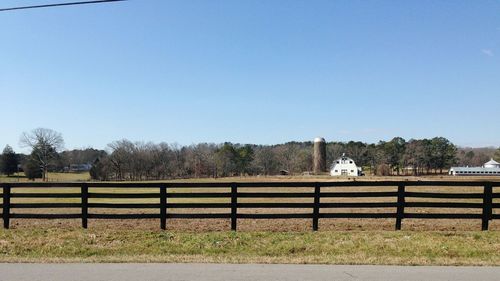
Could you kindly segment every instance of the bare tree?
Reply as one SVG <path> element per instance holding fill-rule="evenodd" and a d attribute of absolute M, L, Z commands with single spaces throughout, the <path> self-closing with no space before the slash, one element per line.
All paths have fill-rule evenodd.
<path fill-rule="evenodd" d="M 262 146 L 258 147 L 255 154 L 254 163 L 257 171 L 265 175 L 278 174 L 278 168 L 279 164 L 277 159 L 276 154 L 272 148 L 268 146 Z"/>
<path fill-rule="evenodd" d="M 21 136 L 20 141 L 21 146 L 31 148 L 32 150 L 30 157 L 38 164 L 42 172 L 42 178 L 44 181 L 48 180 L 48 168 L 57 157 L 58 156 L 57 152 L 62 149 L 64 145 L 64 141 L 62 136 L 60 133 L 50 129 L 42 128 L 37 128 L 28 133 L 24 132 Z"/>

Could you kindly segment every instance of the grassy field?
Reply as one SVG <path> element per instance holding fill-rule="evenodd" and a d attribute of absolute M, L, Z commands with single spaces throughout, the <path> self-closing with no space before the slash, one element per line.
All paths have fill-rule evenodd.
<path fill-rule="evenodd" d="M 332 177 L 326 174 L 322 175 L 284 176 L 251 176 L 215 178 L 200 178 L 186 179 L 162 180 L 162 182 L 258 182 L 281 181 L 334 181 L 357 180 L 361 181 L 402 180 L 446 180 L 450 181 L 469 180 L 475 181 L 486 180 L 500 180 L 500 177 L 496 176 L 485 177 L 471 176 L 466 176 L 432 175 L 418 177 L 410 176 L 374 176 L 352 177 Z M 91 178 L 88 172 L 83 172 L 81 173 L 49 173 L 48 177 L 49 181 L 56 182 L 69 182 L 90 181 Z M 22 173 L 9 177 L 0 174 L 0 182 L 26 182 L 30 181 Z M 39 178 L 35 181 L 41 181 Z"/>
<path fill-rule="evenodd" d="M 500 265 L 500 222 L 492 220 L 489 231 L 480 233 L 481 220 L 403 220 L 403 231 L 394 231 L 394 219 L 320 219 L 320 232 L 311 232 L 311 219 L 267 220 L 238 220 L 238 232 L 230 232 L 229 219 L 197 220 L 168 220 L 167 231 L 159 231 L 159 220 L 89 220 L 89 230 L 80 229 L 80 220 L 32 220 L 12 219 L 10 230 L 0 230 L 0 262 L 218 262 L 241 263 L 313 263 L 336 264 L 394 264 L 419 265 Z M 188 180 L 192 182 L 235 181 L 325 181 L 339 180 L 331 177 L 305 177 L 261 177 Z M 338 202 L 392 202 L 396 198 L 324 198 Z M 88 174 L 52 174 L 50 178 L 59 181 L 88 181 Z M 12 203 L 43 202 L 79 202 L 79 199 L 14 198 Z M 481 192 L 482 187 L 439 187 L 440 192 Z M 169 199 L 169 202 L 229 202 L 228 198 L 186 199 Z M 241 212 L 309 212 L 312 210 L 272 209 L 250 209 Z M 480 212 L 480 210 L 454 209 L 427 209 L 419 208 L 418 212 Z M 28 212 L 70 212 L 79 213 L 79 209 L 53 209 L 19 210 L 15 213 Z M 228 212 L 228 209 L 176 209 L 175 212 Z M 113 199 L 113 202 L 158 203 L 156 199 Z M 368 191 L 370 187 L 334 188 L 338 191 Z M 312 202 L 312 198 L 289 198 L 284 202 Z M 91 189 L 91 192 L 120 192 L 117 188 Z M 285 188 L 272 189 L 258 189 L 264 192 L 293 192 Z M 127 192 L 157 192 L 157 189 L 127 189 Z M 78 188 L 58 188 L 56 192 L 79 192 Z M 254 198 L 252 202 L 276 202 L 277 199 Z M 132 210 L 96 210 L 92 211 L 128 213 Z M 437 187 L 418 187 L 419 191 L 435 191 Z M 377 187 L 379 191 L 394 191 L 396 187 Z M 16 189 L 12 192 L 34 192 L 33 188 Z M 204 192 L 206 189 L 182 189 L 183 192 Z M 363 180 L 394 180 L 403 178 L 367 178 Z M 292 191 L 312 192 L 312 188 L 299 188 Z M 50 189 L 36 188 L 36 192 L 54 192 Z M 111 199 L 91 199 L 90 202 L 106 202 Z M 140 213 L 155 212 L 159 210 L 133 210 Z M 481 202 L 480 198 L 460 202 Z M 210 189 L 212 191 L 225 192 L 229 189 Z M 345 212 L 350 210 L 337 209 L 333 212 Z M 395 211 L 381 208 L 373 211 Z M 181 189 L 170 189 L 169 192 L 179 192 Z"/>
<path fill-rule="evenodd" d="M 332 264 L 387 264 L 412 265 L 500 265 L 500 232 L 403 232 L 371 231 L 329 232 L 166 232 L 159 231 L 111 229 L 107 227 L 100 227 L 90 230 L 63 228 L 44 228 L 9 230 L 0 230 L 0 262 L 193 262 L 248 263 L 299 263 Z"/>
<path fill-rule="evenodd" d="M 368 231 L 389 230 L 394 229 L 394 219 L 320 219 L 320 230 L 335 231 L 358 230 Z M 481 221 L 477 219 L 473 220 L 462 219 L 446 220 L 433 220 L 405 219 L 403 223 L 403 229 L 417 231 L 425 230 L 454 231 L 468 231 L 479 230 L 481 226 Z M 311 231 L 311 220 L 305 219 L 289 219 L 287 220 L 239 220 L 238 230 L 249 231 Z M 191 231 L 197 229 L 208 231 L 226 231 L 230 228 L 227 220 L 172 220 L 169 224 L 169 230 L 178 231 Z M 482 193 L 482 187 L 408 187 L 407 191 L 462 193 Z M 312 203 L 314 198 L 240 198 L 239 203 Z M 276 181 L 323 180 L 323 177 L 247 177 L 245 178 L 231 178 L 217 179 L 217 181 Z M 11 203 L 80 203 L 80 198 L 13 198 Z M 406 212 L 433 213 L 481 213 L 481 209 L 437 208 L 406 208 Z M 321 203 L 338 202 L 346 203 L 353 202 L 396 202 L 396 197 L 380 198 L 322 198 Z M 323 188 L 322 192 L 374 191 L 396 191 L 398 187 L 337 187 L 333 188 Z M 231 198 L 170 198 L 169 203 L 229 203 Z M 16 193 L 34 192 L 41 193 L 45 192 L 80 193 L 80 188 L 16 188 L 11 192 Z M 250 209 L 238 209 L 239 213 L 310 213 L 312 209 L 265 209 L 254 208 Z M 91 198 L 88 203 L 159 203 L 159 199 L 105 199 Z M 158 209 L 101 209 L 91 208 L 90 213 L 159 213 Z M 14 209 L 14 213 L 80 213 L 79 208 L 73 209 Z M 395 213 L 395 207 L 391 208 L 363 209 L 350 208 L 336 209 L 322 209 L 322 212 L 388 212 Z M 168 209 L 168 213 L 229 213 L 230 209 Z M 229 192 L 230 188 L 210 188 L 182 189 L 170 188 L 168 193 L 185 192 Z M 258 188 L 262 192 L 313 192 L 313 188 Z M 29 228 L 34 222 L 33 220 L 12 219 L 12 228 Z M 433 202 L 458 202 L 481 203 L 483 199 L 432 199 Z M 127 188 L 126 193 L 154 193 L 159 192 L 157 188 Z M 90 188 L 89 192 L 119 193 L 125 190 L 117 188 Z M 55 220 L 44 220 L 36 222 L 42 227 L 49 228 L 66 222 Z M 137 225 L 143 225 L 147 228 L 154 229 L 158 228 L 158 222 L 140 221 Z M 124 221 L 106 221 L 115 228 L 119 228 L 123 225 L 129 225 Z M 496 220 L 491 222 L 490 230 L 500 231 L 500 222 Z M 205 182 L 216 181 L 213 179 L 199 179 L 195 180 L 177 180 L 185 182 Z M 426 198 L 407 198 L 407 202 L 430 201 Z M 250 189 L 240 188 L 240 192 L 256 191 Z M 62 178 L 68 174 L 54 174 L 52 178 L 58 176 Z M 500 198 L 496 198 L 493 202 L 500 203 Z M 340 180 L 329 176 L 328 180 Z M 94 225 L 94 220 L 90 220 L 90 225 Z M 495 214 L 500 211 L 495 209 Z"/>
<path fill-rule="evenodd" d="M 85 181 L 89 181 L 91 178 L 89 173 L 87 172 L 83 172 L 81 173 L 49 173 L 48 178 L 49 181 L 58 182 L 66 182 Z M 23 173 L 19 173 L 12 176 L 8 177 L 4 175 L 0 175 L 0 182 L 26 182 L 30 181 L 25 177 Z M 35 180 L 38 181 L 42 181 L 39 179 Z"/>

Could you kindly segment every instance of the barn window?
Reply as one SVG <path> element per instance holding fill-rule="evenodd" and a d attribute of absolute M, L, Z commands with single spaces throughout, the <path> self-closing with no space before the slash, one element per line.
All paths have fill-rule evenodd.
<path fill-rule="evenodd" d="M 351 173 L 355 171 L 353 170 L 351 170 Z"/>
<path fill-rule="evenodd" d="M 350 164 L 354 163 L 352 162 L 354 161 L 349 161 Z"/>

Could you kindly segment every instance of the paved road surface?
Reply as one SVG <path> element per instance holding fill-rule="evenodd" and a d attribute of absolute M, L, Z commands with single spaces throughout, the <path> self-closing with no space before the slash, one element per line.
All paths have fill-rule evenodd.
<path fill-rule="evenodd" d="M 259 265 L 255 264 L 241 265 L 215 264 L 0 264 L 0 280 L 4 281 L 60 281 L 101 280 L 118 281 L 146 280 L 150 281 L 163 280 L 201 280 L 210 281 L 229 280 L 233 281 L 274 280 L 286 281 L 297 280 L 325 280 L 334 281 L 371 280 L 396 281 L 409 280 L 449 281 L 476 280 L 481 281 L 500 280 L 500 267 L 419 267 L 397 266 L 347 266 L 325 265 Z"/>

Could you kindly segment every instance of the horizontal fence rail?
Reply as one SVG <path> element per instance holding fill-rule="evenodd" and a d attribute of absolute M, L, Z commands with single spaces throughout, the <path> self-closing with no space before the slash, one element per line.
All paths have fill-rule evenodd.
<path fill-rule="evenodd" d="M 312 219 L 312 230 L 319 230 L 319 219 L 334 218 L 395 218 L 395 229 L 400 231 L 403 219 L 477 219 L 482 221 L 482 230 L 488 230 L 489 222 L 500 217 L 494 210 L 500 208 L 500 203 L 494 200 L 500 198 L 500 181 L 347 181 L 345 182 L 253 182 L 237 183 L 221 182 L 199 183 L 139 183 L 125 182 L 45 183 L 36 182 L 22 183 L 0 183 L 2 192 L 0 207 L 4 228 L 9 229 L 11 219 L 81 219 L 83 229 L 88 227 L 88 219 L 159 219 L 161 229 L 166 229 L 168 219 L 230 219 L 231 229 L 236 231 L 238 219 Z M 417 208 L 434 209 L 461 209 L 480 210 L 480 212 L 444 213 L 420 213 Z M 443 192 L 440 187 L 481 187 L 483 192 Z M 100 213 L 100 209 L 125 210 L 158 210 L 158 213 Z M 356 199 L 379 198 L 392 199 L 392 202 L 339 202 L 341 198 Z M 133 203 L 113 202 L 113 199 L 154 199 L 154 203 Z M 38 209 L 55 209 L 72 210 L 72 213 L 38 213 L 32 211 Z M 335 188 L 348 188 L 352 187 L 376 187 L 371 191 L 335 191 Z M 407 191 L 407 187 L 435 187 L 437 192 Z M 50 202 L 17 202 L 18 198 L 22 200 L 31 199 L 55 199 Z M 447 199 L 472 200 L 475 202 L 433 201 L 431 199 Z M 225 200 L 225 203 L 196 202 L 201 199 L 212 199 Z M 278 200 L 291 199 L 310 200 L 307 202 L 282 202 Z M 283 212 L 273 213 L 265 210 L 274 210 L 291 209 L 298 212 Z M 245 202 L 253 199 L 271 199 L 273 202 Z M 377 190 L 377 187 L 393 187 L 394 191 Z M 241 212 L 263 208 L 263 213 Z M 184 213 L 175 210 L 196 210 L 196 212 Z M 353 212 L 334 211 L 338 209 L 351 209 Z M 14 211 L 23 209 L 29 210 L 27 214 Z M 72 192 L 62 192 L 61 188 L 70 188 Z M 58 202 L 58 200 L 71 200 L 74 202 Z M 427 201 L 408 201 L 415 198 Z M 272 191 L 263 191 L 262 188 L 271 188 Z M 285 192 L 278 192 L 283 188 L 288 188 Z M 408 212 L 405 208 L 412 208 L 412 212 Z M 171 202 L 176 200 L 182 200 L 182 202 Z M 28 193 L 21 189 L 29 189 Z"/>

